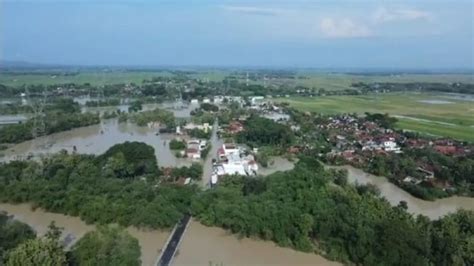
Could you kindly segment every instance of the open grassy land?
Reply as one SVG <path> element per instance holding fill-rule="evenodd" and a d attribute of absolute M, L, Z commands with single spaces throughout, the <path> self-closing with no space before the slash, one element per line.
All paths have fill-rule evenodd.
<path fill-rule="evenodd" d="M 267 83 L 277 85 L 300 85 L 319 89 L 323 88 L 327 90 L 342 90 L 350 88 L 351 84 L 357 82 L 433 82 L 450 83 L 455 82 L 474 83 L 474 76 L 467 74 L 415 74 L 393 75 L 361 75 L 329 73 L 319 73 L 307 71 L 300 71 L 295 74 L 296 79 L 284 79 L 286 78 L 268 80 Z M 50 73 L 0 73 L 0 84 L 4 84 L 10 86 L 17 86 L 35 84 L 44 84 L 81 83 L 90 83 L 94 85 L 98 85 L 122 83 L 141 83 L 144 79 L 148 79 L 159 76 L 169 76 L 174 75 L 170 72 L 165 70 L 147 71 L 130 71 L 112 70 L 108 71 L 98 70 L 82 70 L 77 73 L 71 73 L 67 75 L 60 75 L 51 70 Z M 180 71 L 189 71 L 195 73 L 189 74 L 190 77 L 200 79 L 206 79 L 210 81 L 221 81 L 227 76 L 232 74 L 234 70 L 224 69 L 202 69 L 184 68 Z M 251 81 L 252 84 L 263 84 L 263 80 Z M 240 82 L 245 82 L 245 79 L 240 79 Z"/>
<path fill-rule="evenodd" d="M 297 75 L 304 78 L 295 79 L 297 84 L 309 87 L 319 88 L 323 88 L 327 90 L 341 90 L 350 88 L 351 84 L 357 82 L 364 82 L 368 83 L 375 82 L 397 82 L 401 83 L 416 82 L 453 83 L 453 82 L 474 83 L 474 79 L 473 75 L 465 74 L 414 74 L 392 75 L 362 75 L 340 74 L 312 73 L 306 73 L 302 72 Z"/>
<path fill-rule="evenodd" d="M 474 98 L 461 99 L 445 94 L 415 93 L 391 93 L 393 94 L 354 96 L 332 96 L 308 98 L 283 98 L 276 100 L 282 102 L 287 102 L 295 108 L 306 111 L 311 111 L 328 114 L 339 113 L 358 113 L 371 112 L 388 113 L 395 116 L 399 119 L 397 126 L 400 128 L 440 136 L 446 136 L 462 140 L 474 141 Z"/>

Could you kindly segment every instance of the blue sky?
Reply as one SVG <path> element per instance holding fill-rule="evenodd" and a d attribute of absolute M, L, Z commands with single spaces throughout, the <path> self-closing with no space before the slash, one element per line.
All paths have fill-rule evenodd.
<path fill-rule="evenodd" d="M 461 68 L 474 68 L 474 3 L 469 0 L 395 0 L 388 1 L 354 0 L 233 1 L 185 0 L 180 1 L 122 0 L 1 0 L 0 5 L 0 58 L 4 60 L 67 64 L 94 65 L 175 65 L 307 67 L 336 68 L 429 68 L 438 69 Z"/>

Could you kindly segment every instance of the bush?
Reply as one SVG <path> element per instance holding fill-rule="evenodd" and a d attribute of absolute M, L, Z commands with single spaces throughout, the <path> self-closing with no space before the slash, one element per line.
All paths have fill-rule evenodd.
<path fill-rule="evenodd" d="M 169 143 L 169 148 L 172 150 L 182 150 L 186 148 L 186 143 L 183 141 L 181 141 L 176 139 L 172 139 Z"/>

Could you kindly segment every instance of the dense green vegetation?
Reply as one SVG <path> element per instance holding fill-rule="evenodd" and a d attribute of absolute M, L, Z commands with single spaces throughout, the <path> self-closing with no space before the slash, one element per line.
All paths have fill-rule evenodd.
<path fill-rule="evenodd" d="M 159 228 L 172 227 L 188 209 L 195 188 L 191 186 L 180 187 L 172 185 L 160 184 L 159 173 L 155 174 L 156 168 L 156 160 L 153 149 L 143 144 L 128 143 L 112 147 L 102 156 L 57 154 L 40 162 L 30 161 L 16 161 L 0 165 L 0 201 L 13 203 L 30 202 L 37 207 L 41 207 L 49 211 L 62 213 L 74 216 L 79 216 L 88 223 L 98 223 L 102 224 L 115 223 L 125 226 L 133 225 L 139 227 Z M 122 154 L 124 161 L 117 159 L 117 154 Z M 152 156 L 155 163 L 150 162 Z M 125 160 L 126 164 L 122 165 Z"/>
<path fill-rule="evenodd" d="M 32 111 L 31 107 L 27 105 L 23 105 L 20 103 L 10 103 L 6 104 L 0 104 L 0 114 L 3 115 L 7 115 L 22 114 L 31 113 Z"/>
<path fill-rule="evenodd" d="M 157 109 L 130 114 L 122 114 L 120 121 L 124 121 L 129 120 L 134 123 L 135 123 L 139 126 L 145 126 L 151 122 L 158 122 L 164 124 L 168 128 L 173 128 L 175 125 L 175 119 L 173 113 L 168 111 L 157 108 Z"/>
<path fill-rule="evenodd" d="M 69 99 L 60 99 L 53 102 L 53 104 L 49 104 L 45 106 L 45 112 L 41 114 L 42 118 L 36 121 L 44 120 L 44 126 L 37 122 L 32 118 L 21 124 L 10 125 L 0 128 L 0 143 L 17 143 L 28 140 L 33 139 L 33 129 L 36 129 L 37 136 L 47 135 L 80 127 L 96 124 L 100 122 L 100 119 L 98 115 L 89 113 L 80 113 L 80 108 L 78 104 Z"/>
<path fill-rule="evenodd" d="M 401 154 L 392 154 L 384 156 L 376 156 L 367 164 L 357 166 L 373 174 L 386 177 L 415 196 L 427 200 L 431 200 L 456 194 L 461 195 L 474 196 L 474 158 L 466 157 L 456 157 L 444 155 L 429 149 L 414 149 L 408 150 Z M 430 165 L 433 169 L 434 175 L 439 182 L 450 184 L 451 189 L 445 190 L 434 186 L 429 182 L 422 182 L 419 186 L 401 181 L 408 176 L 415 177 L 419 179 L 423 179 L 424 174 L 418 171 L 417 161 L 424 165 Z"/>
<path fill-rule="evenodd" d="M 288 126 L 277 123 L 272 120 L 253 115 L 245 121 L 245 130 L 238 134 L 237 139 L 240 142 L 245 143 L 251 146 L 267 146 L 265 145 L 274 146 L 285 147 L 291 144 L 294 140 L 294 136 L 291 130 Z"/>
<path fill-rule="evenodd" d="M 124 143 L 115 145 L 108 150 L 102 155 L 98 156 L 96 160 L 98 166 L 100 166 L 106 176 L 109 176 L 121 178 L 133 178 L 139 176 L 149 176 L 153 178 L 159 174 L 154 148 L 144 143 L 136 142 L 126 142 Z"/>
<path fill-rule="evenodd" d="M 16 247 L 20 244 L 30 239 L 34 239 L 36 236 L 35 232 L 27 225 L 18 221 L 14 220 L 10 217 L 4 212 L 0 212 L 0 265 L 5 258 L 5 256 L 8 252 Z"/>
<path fill-rule="evenodd" d="M 115 226 L 99 226 L 97 230 L 88 233 L 75 244 L 71 252 L 71 261 L 70 265 L 90 265 L 113 266 L 119 265 L 136 266 L 141 265 L 140 258 L 140 247 L 137 239 L 134 238 L 124 230 Z"/>
<path fill-rule="evenodd" d="M 210 130 L 206 131 L 201 129 L 195 128 L 193 129 L 188 131 L 189 136 L 193 138 L 204 139 L 210 139 L 212 135 L 212 131 Z"/>
<path fill-rule="evenodd" d="M 308 252 L 318 252 L 331 259 L 363 265 L 470 265 L 473 261 L 470 245 L 474 235 L 474 212 L 461 211 L 433 221 L 423 216 L 414 217 L 406 212 L 406 203 L 393 208 L 385 199 L 379 198 L 377 190 L 370 186 L 354 186 L 347 183 L 346 173 L 338 171 L 327 171 L 313 158 L 302 156 L 294 169 L 286 172 L 279 172 L 266 177 L 251 177 L 231 176 L 223 179 L 215 189 L 199 192 L 192 186 L 181 187 L 159 183 L 163 179 L 149 175 L 124 178 L 119 174 L 109 173 L 103 162 L 121 153 L 127 163 L 133 164 L 133 156 L 141 146 L 130 148 L 131 143 L 113 148 L 100 157 L 91 156 L 59 154 L 41 162 L 13 162 L 0 165 L 0 201 L 17 202 L 30 202 L 47 210 L 78 216 L 90 223 L 118 223 L 124 226 L 133 225 L 155 228 L 172 227 L 186 212 L 190 212 L 204 224 L 219 226 L 244 236 L 254 236 L 274 241 L 280 245 Z M 134 241 L 124 234 L 110 229 L 88 234 L 73 250 L 75 261 L 84 263 L 103 262 L 103 256 L 108 253 L 115 262 L 127 256 L 132 265 L 136 265 L 138 255 Z M 196 164 L 190 167 L 171 169 L 171 176 L 175 179 L 181 177 L 200 177 L 203 166 Z M 121 252 L 110 252 L 119 249 L 111 244 L 120 243 Z"/>
<path fill-rule="evenodd" d="M 170 176 L 173 180 L 171 181 L 176 181 L 180 178 L 187 178 L 189 177 L 195 180 L 200 180 L 202 176 L 203 172 L 203 168 L 201 164 L 197 163 L 192 163 L 192 165 L 188 167 L 189 166 L 184 166 L 171 169 Z"/>
<path fill-rule="evenodd" d="M 169 143 L 169 148 L 172 150 L 182 150 L 186 148 L 186 143 L 184 141 L 175 139 L 172 139 Z"/>
<path fill-rule="evenodd" d="M 200 106 L 201 109 L 208 112 L 215 112 L 219 111 L 219 107 L 213 104 L 209 103 L 202 103 Z"/>
<path fill-rule="evenodd" d="M 7 255 L 6 265 L 11 266 L 18 266 L 23 265 L 28 266 L 45 265 L 58 266 L 67 264 L 67 255 L 59 241 L 61 234 L 61 229 L 55 226 L 54 222 L 49 225 L 49 230 L 43 238 L 35 238 L 27 240 L 18 245 L 15 249 L 11 250 Z"/>
<path fill-rule="evenodd" d="M 355 187 L 342 181 L 340 173 L 325 171 L 319 163 L 312 159 L 302 158 L 293 171 L 280 172 L 264 178 L 230 177 L 223 180 L 215 190 L 207 191 L 199 196 L 192 204 L 193 215 L 205 224 L 219 226 L 244 236 L 254 236 L 273 241 L 281 245 L 309 252 L 316 251 L 332 259 L 364 265 L 469 265 L 473 263 L 472 251 L 470 247 L 474 234 L 474 212 L 460 211 L 433 222 L 422 216 L 414 217 L 405 211 L 403 204 L 398 207 L 391 207 L 387 201 L 380 198 L 372 188 L 363 186 Z M 332 181 L 337 181 L 339 185 L 335 186 Z"/>
<path fill-rule="evenodd" d="M 12 219 L 4 213 L 0 213 L 0 265 L 19 266 L 55 265 L 59 266 L 68 265 L 72 266 L 91 265 L 140 265 L 140 247 L 137 240 L 128 234 L 124 229 L 117 226 L 110 225 L 106 226 L 98 226 L 97 230 L 88 233 L 75 244 L 70 251 L 65 251 L 61 240 L 62 228 L 57 228 L 54 222 L 50 223 L 48 232 L 42 237 L 36 238 L 35 234 L 31 228 L 27 225 Z"/>

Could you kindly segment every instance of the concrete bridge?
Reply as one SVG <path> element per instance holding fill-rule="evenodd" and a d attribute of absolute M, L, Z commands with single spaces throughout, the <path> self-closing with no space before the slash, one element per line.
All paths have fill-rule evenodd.
<path fill-rule="evenodd" d="M 165 246 L 160 255 L 156 264 L 158 266 L 166 266 L 171 265 L 183 236 L 189 224 L 191 217 L 190 215 L 185 215 L 177 224 L 174 228 Z"/>

